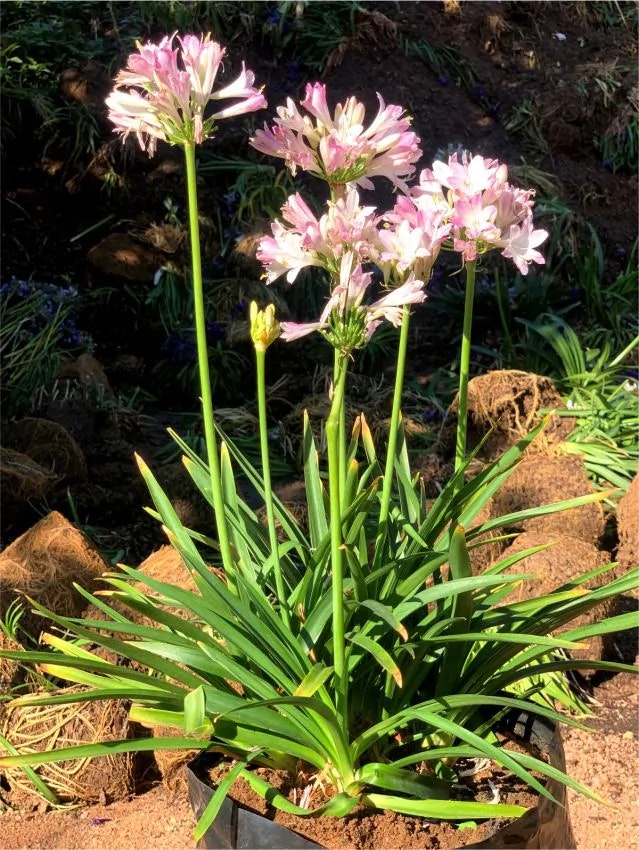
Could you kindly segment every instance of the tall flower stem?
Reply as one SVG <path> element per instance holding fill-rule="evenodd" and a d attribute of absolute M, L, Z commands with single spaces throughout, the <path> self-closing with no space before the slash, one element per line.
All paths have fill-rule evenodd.
<path fill-rule="evenodd" d="M 256 345 L 257 387 L 260 442 L 262 465 L 262 472 L 269 539 L 279 608 L 283 621 L 290 627 L 290 618 L 278 550 L 278 542 L 275 524 L 271 478 L 266 409 L 265 363 L 266 349 Z"/>
<path fill-rule="evenodd" d="M 346 417 L 344 411 L 340 417 L 338 438 L 339 442 L 339 484 L 340 500 L 344 497 L 346 478 Z M 333 377 L 334 387 L 336 386 L 341 366 L 341 362 L 342 356 L 337 348 L 335 348 L 334 367 Z"/>
<path fill-rule="evenodd" d="M 338 716 L 345 733 L 348 728 L 347 696 L 348 692 L 348 676 L 345 667 L 344 606 L 344 575 L 343 564 L 340 479 L 340 422 L 344 416 L 344 393 L 348 359 L 346 355 L 342 354 L 336 359 L 336 370 L 331 409 L 326 422 L 326 432 L 328 452 L 328 463 L 330 510 L 331 572 L 333 627 L 333 654 L 336 706 Z"/>
<path fill-rule="evenodd" d="M 406 359 L 409 331 L 410 312 L 409 307 L 404 305 L 398 350 L 392 410 L 388 439 L 386 463 L 378 524 L 380 533 L 388 518 L 394 475 L 394 466 L 397 442 Z M 378 534 L 378 542 L 384 538 L 384 534 Z"/>
<path fill-rule="evenodd" d="M 459 471 L 466 457 L 468 387 L 470 370 L 471 333 L 472 325 L 476 266 L 476 261 L 468 261 L 466 265 L 466 287 L 462 341 L 460 357 L 458 403 L 458 415 L 455 458 L 455 472 Z M 463 485 L 463 481 L 459 481 L 456 488 L 457 493 Z"/>
<path fill-rule="evenodd" d="M 195 146 L 191 143 L 184 143 L 186 166 L 189 222 L 192 268 L 192 274 L 198 366 L 206 447 L 218 539 L 224 568 L 230 590 L 234 588 L 234 568 L 226 521 L 220 471 L 220 465 L 215 430 L 210 381 L 201 263 L 196 179 Z"/>

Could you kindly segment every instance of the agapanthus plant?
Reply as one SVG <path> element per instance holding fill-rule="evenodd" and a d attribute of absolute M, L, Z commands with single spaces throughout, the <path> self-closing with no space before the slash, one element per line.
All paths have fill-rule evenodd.
<path fill-rule="evenodd" d="M 150 726 L 174 727 L 182 736 L 113 742 L 0 758 L 0 766 L 34 765 L 73 758 L 152 749 L 200 749 L 229 759 L 229 769 L 199 822 L 195 835 L 204 833 L 236 778 L 242 776 L 273 805 L 302 816 L 345 815 L 360 806 L 437 819 L 476 819 L 518 816 L 522 807 L 460 799 L 459 758 L 489 758 L 511 770 L 542 795 L 552 796 L 531 770 L 595 796 L 538 757 L 502 748 L 498 725 L 510 711 L 560 721 L 550 696 L 570 702 L 566 689 L 544 690 L 544 684 L 568 669 L 632 670 L 623 664 L 572 661 L 565 655 L 580 639 L 636 625 L 636 614 L 622 614 L 550 637 L 580 615 L 636 585 L 639 570 L 585 591 L 593 573 L 578 577 L 550 595 L 520 602 L 510 594 L 527 575 L 508 572 L 537 548 L 504 557 L 474 576 L 468 550 L 484 535 L 525 519 L 607 497 L 602 493 L 473 524 L 478 513 L 502 483 L 542 426 L 467 482 L 469 460 L 462 446 L 454 475 L 428 510 L 411 474 L 400 411 L 401 379 L 397 383 L 386 460 L 382 463 L 363 415 L 357 418 L 347 440 L 345 395 L 348 366 L 382 320 L 402 325 L 397 372 L 403 377 L 409 310 L 425 300 L 429 275 L 442 243 L 470 240 L 469 226 L 456 223 L 470 197 L 489 191 L 474 174 L 469 185 L 448 186 L 456 177 L 429 178 L 429 189 L 397 200 L 396 208 L 383 215 L 361 205 L 355 186 L 364 174 L 361 127 L 341 136 L 343 185 L 337 192 L 334 171 L 312 158 L 331 151 L 331 133 L 295 165 L 321 171 L 333 191 L 326 214 L 318 219 L 298 195 L 291 197 L 260 250 L 269 281 L 286 274 L 293 283 L 300 268 L 321 265 L 329 279 L 329 298 L 313 327 L 277 322 L 273 306 L 250 305 L 251 336 L 256 354 L 262 469 L 257 471 L 230 442 L 207 430 L 207 462 L 177 437 L 188 472 L 215 514 L 215 531 L 205 536 L 185 528 L 146 464 L 138 462 L 163 526 L 198 588 L 192 593 L 126 567 L 108 577 L 109 592 L 86 596 L 108 615 L 106 621 L 70 619 L 34 607 L 67 630 L 66 638 L 45 634 L 42 652 L 0 652 L 0 656 L 30 662 L 85 689 L 21 697 L 21 704 L 67 702 L 117 697 L 131 700 L 130 718 Z M 326 434 L 329 477 L 320 474 L 320 458 L 308 416 L 304 419 L 303 446 L 309 528 L 302 528 L 271 491 L 264 369 L 265 356 L 281 336 L 290 341 L 311 330 L 321 332 L 336 351 Z M 250 768 L 257 764 L 309 777 L 304 806 L 293 802 Z M 267 524 L 260 521 L 236 489 L 236 470 L 245 474 L 266 503 Z M 195 286 L 200 278 L 194 170 L 186 157 Z M 291 139 L 312 132 L 308 121 L 299 127 L 299 112 L 291 107 L 280 113 L 280 132 Z M 321 88 L 312 87 L 305 100 L 322 127 L 334 130 Z M 214 430 L 204 349 L 199 347 L 205 421 Z M 136 662 L 136 667 L 116 666 L 88 650 L 86 640 Z M 399 185 L 408 169 L 404 156 L 385 159 L 383 174 Z M 370 263 L 380 268 L 384 291 L 373 295 Z M 363 117 L 350 99 L 343 111 L 346 126 Z M 395 107 L 377 118 L 377 129 L 401 118 Z M 333 789 L 325 803 L 314 804 L 314 789 Z M 109 607 L 110 598 L 131 610 L 129 618 Z M 475 259 L 465 259 L 471 293 Z M 506 169 L 490 166 L 487 180 Z M 204 330 L 195 317 L 198 341 Z"/>

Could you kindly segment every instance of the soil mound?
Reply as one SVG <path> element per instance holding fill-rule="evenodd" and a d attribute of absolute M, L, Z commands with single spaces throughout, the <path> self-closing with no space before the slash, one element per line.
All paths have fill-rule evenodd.
<path fill-rule="evenodd" d="M 187 788 L 187 781 L 185 768 L 200 750 L 158 750 L 154 751 L 155 760 L 162 777 L 163 784 L 171 791 L 184 793 Z M 183 731 L 164 726 L 153 728 L 153 738 L 184 737 Z"/>
<path fill-rule="evenodd" d="M 154 579 L 195 593 L 199 592 L 192 576 L 176 549 L 169 545 L 165 545 L 150 555 L 139 567 L 141 572 Z M 157 592 L 151 588 L 145 588 L 144 592 L 151 596 L 158 596 Z"/>
<path fill-rule="evenodd" d="M 35 462 L 55 476 L 57 484 L 66 483 L 87 482 L 87 467 L 83 453 L 72 436 L 59 424 L 45 419 L 33 418 L 26 418 L 7 427 L 5 437 L 14 449 L 27 455 Z"/>
<path fill-rule="evenodd" d="M 0 488 L 2 495 L 2 528 L 8 528 L 17 520 L 24 506 L 30 503 L 40 503 L 55 485 L 56 479 L 52 473 L 24 453 L 8 448 L 0 447 Z"/>
<path fill-rule="evenodd" d="M 72 585 L 76 583 L 88 589 L 94 589 L 96 580 L 109 566 L 90 539 L 55 510 L 10 544 L 0 555 L 0 617 L 4 617 L 9 606 L 14 600 L 25 595 L 56 613 L 65 616 L 79 616 L 86 605 L 86 600 Z M 24 630 L 36 639 L 47 621 L 28 610 L 28 601 L 20 623 Z"/>
<path fill-rule="evenodd" d="M 536 456 L 522 462 L 500 488 L 493 498 L 491 512 L 494 518 L 510 513 L 553 503 L 596 492 L 588 477 L 581 458 L 577 456 L 548 457 Z M 510 530 L 523 531 L 544 530 L 551 537 L 553 533 L 559 533 L 577 538 L 595 545 L 604 531 L 604 514 L 600 503 L 591 503 L 576 508 L 515 523 Z"/>
<path fill-rule="evenodd" d="M 87 398 L 99 399 L 113 401 L 115 396 L 105 372 L 99 361 L 89 353 L 83 353 L 72 362 L 64 365 L 60 370 L 57 376 L 58 380 L 77 380 Z"/>
<path fill-rule="evenodd" d="M 100 274 L 112 278 L 118 278 L 130 281 L 145 283 L 150 283 L 155 273 L 162 264 L 162 255 L 149 246 L 135 240 L 127 234 L 119 233 L 112 233 L 88 251 L 88 259 L 91 266 Z"/>
<path fill-rule="evenodd" d="M 587 572 L 609 563 L 611 559 L 609 553 L 600 550 L 590 543 L 559 531 L 554 534 L 546 529 L 523 532 L 505 552 L 509 555 L 533 547 L 549 543 L 553 545 L 528 557 L 506 570 L 506 574 L 529 573 L 537 574 L 538 578 L 524 581 L 509 596 L 507 601 L 523 600 L 543 596 L 572 581 Z M 586 660 L 602 660 L 605 656 L 607 646 L 604 635 L 584 640 L 585 648 L 570 651 L 574 657 Z M 613 602 L 607 601 L 573 621 L 565 630 L 598 622 L 613 613 Z M 609 581 L 615 575 L 612 571 L 583 584 L 585 588 L 592 589 Z"/>
<path fill-rule="evenodd" d="M 9 692 L 24 681 L 26 672 L 17 661 L 6 658 L 0 658 L 0 697 Z M 24 647 L 17 641 L 7 636 L 4 632 L 0 631 L 0 650 L 17 651 L 23 651 Z"/>
<path fill-rule="evenodd" d="M 491 434 L 482 447 L 480 454 L 483 459 L 495 459 L 529 433 L 542 419 L 541 409 L 552 410 L 563 407 L 561 398 L 550 378 L 517 370 L 497 370 L 473 378 L 468 384 L 468 449 L 472 451 L 492 429 Z M 552 415 L 546 428 L 534 443 L 533 451 L 538 451 L 565 438 L 572 428 L 572 421 Z M 449 413 L 455 420 L 459 402 L 455 398 Z M 452 433 L 454 447 L 454 430 L 450 424 L 447 429 L 452 432 L 444 438 L 445 443 L 449 444 Z"/>
<path fill-rule="evenodd" d="M 633 480 L 628 490 L 619 503 L 617 511 L 617 523 L 619 542 L 617 557 L 621 568 L 628 569 L 639 565 L 639 474 Z"/>
<path fill-rule="evenodd" d="M 2 734 L 21 754 L 49 751 L 63 747 L 126 739 L 133 736 L 126 703 L 120 699 L 62 705 L 22 706 L 14 703 L 6 706 L 1 715 Z M 127 798 L 135 790 L 133 755 L 126 753 L 94 758 L 86 758 L 42 765 L 35 770 L 62 802 L 108 802 Z M 2 772 L 11 789 L 12 796 L 21 794 L 38 795 L 34 787 L 20 768 L 9 768 Z M 82 691 L 75 687 L 62 692 Z"/>

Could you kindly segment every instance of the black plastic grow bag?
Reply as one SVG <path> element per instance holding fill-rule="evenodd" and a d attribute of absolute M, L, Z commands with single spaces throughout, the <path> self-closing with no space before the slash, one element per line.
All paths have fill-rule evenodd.
<path fill-rule="evenodd" d="M 480 843 L 464 846 L 464 850 L 500 850 L 506 848 L 521 850 L 575 850 L 575 843 L 570 822 L 565 786 L 552 779 L 546 784 L 549 790 L 564 807 L 558 806 L 546 798 L 540 798 L 538 805 L 528 810 L 524 815 L 502 827 L 499 820 L 494 820 L 494 831 Z M 246 810 L 227 797 L 215 821 L 196 845 L 203 850 L 299 850 L 314 848 L 321 850 L 320 846 L 266 818 Z M 509 730 L 522 740 L 531 742 L 549 756 L 550 764 L 565 772 L 565 756 L 557 727 L 539 719 L 522 715 L 509 725 Z M 203 775 L 207 761 L 205 755 L 197 757 L 187 769 L 190 802 L 195 814 L 199 819 L 214 791 L 212 786 L 201 780 L 197 774 Z"/>

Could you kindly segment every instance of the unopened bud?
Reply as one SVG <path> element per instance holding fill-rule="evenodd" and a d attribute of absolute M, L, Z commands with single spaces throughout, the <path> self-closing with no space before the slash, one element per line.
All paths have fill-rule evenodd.
<path fill-rule="evenodd" d="M 259 310 L 257 304 L 254 300 L 250 305 L 249 313 L 250 319 L 250 331 L 252 340 L 256 350 L 265 351 L 280 335 L 280 325 L 275 316 L 275 306 L 271 303 L 263 310 Z"/>

